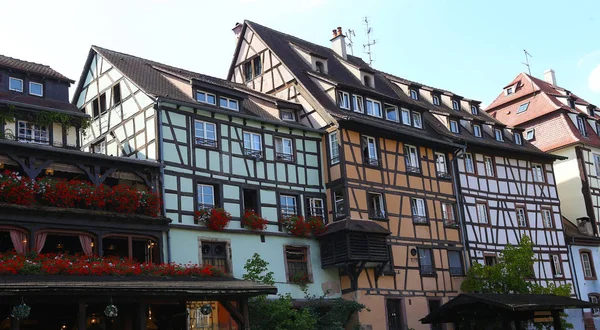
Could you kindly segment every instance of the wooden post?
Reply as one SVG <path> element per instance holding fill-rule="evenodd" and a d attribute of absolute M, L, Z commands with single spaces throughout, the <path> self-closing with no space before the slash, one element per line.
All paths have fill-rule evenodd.
<path fill-rule="evenodd" d="M 560 315 L 560 311 L 556 310 L 553 310 L 552 312 L 553 324 L 554 330 L 563 330 L 562 323 Z"/>
<path fill-rule="evenodd" d="M 20 320 L 17 319 L 13 317 L 11 317 L 10 320 L 10 330 L 19 330 L 20 328 Z"/>
<path fill-rule="evenodd" d="M 248 299 L 249 298 L 245 297 L 241 299 L 240 298 L 239 310 L 240 308 L 242 314 L 243 320 L 243 330 L 248 330 L 250 329 L 249 320 L 248 303 Z"/>
<path fill-rule="evenodd" d="M 84 301 L 80 300 L 78 304 L 78 329 L 81 330 L 86 330 L 86 305 Z"/>
<path fill-rule="evenodd" d="M 521 319 L 515 319 L 514 321 L 515 325 L 515 329 L 518 330 L 523 330 L 522 323 Z"/>
<path fill-rule="evenodd" d="M 139 330 L 146 330 L 147 324 L 147 318 L 146 316 L 147 306 L 144 302 L 140 302 L 138 305 L 138 312 L 137 310 L 138 322 L 137 320 Z"/>

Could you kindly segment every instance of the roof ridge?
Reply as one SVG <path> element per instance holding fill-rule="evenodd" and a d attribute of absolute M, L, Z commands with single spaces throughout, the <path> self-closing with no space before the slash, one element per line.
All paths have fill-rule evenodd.
<path fill-rule="evenodd" d="M 34 62 L 30 61 L 24 60 L 17 58 L 5 55 L 0 54 L 1 57 L 5 57 L 5 58 L 22 62 L 30 64 L 33 64 L 43 66 L 47 68 L 53 69 L 49 66 L 49 65 L 41 63 Z"/>

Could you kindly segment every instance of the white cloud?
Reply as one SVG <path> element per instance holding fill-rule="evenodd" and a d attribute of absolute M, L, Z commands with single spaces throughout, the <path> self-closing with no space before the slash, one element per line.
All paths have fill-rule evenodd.
<path fill-rule="evenodd" d="M 600 92 L 600 65 L 597 65 L 590 73 L 588 79 L 588 85 L 591 90 L 595 92 Z"/>
<path fill-rule="evenodd" d="M 581 57 L 578 62 L 578 68 L 581 68 L 583 64 L 585 61 L 593 58 L 600 55 L 600 50 L 595 50 L 595 51 L 588 53 Z"/>

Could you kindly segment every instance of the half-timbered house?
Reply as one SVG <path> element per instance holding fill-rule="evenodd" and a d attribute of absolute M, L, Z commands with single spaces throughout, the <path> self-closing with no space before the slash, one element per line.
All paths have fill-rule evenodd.
<path fill-rule="evenodd" d="M 320 46 L 251 22 L 247 21 L 233 28 L 238 40 L 228 79 L 265 93 L 283 98 L 303 105 L 303 111 L 297 118 L 307 125 L 328 130 L 322 144 L 327 153 L 324 159 L 328 212 L 328 230 L 321 238 L 321 268 L 340 270 L 342 290 L 345 298 L 357 300 L 372 309 L 359 315 L 360 323 L 373 329 L 402 329 L 406 326 L 421 330 L 418 320 L 451 297 L 457 296 L 464 271 L 463 246 L 457 220 L 456 192 L 453 181 L 456 174 L 450 165 L 459 146 L 440 134 L 432 126 L 437 120 L 409 97 L 398 94 L 386 79 L 359 58 L 347 54 L 345 40 L 340 28 L 333 31 L 332 48 Z"/>
<path fill-rule="evenodd" d="M 317 295 L 340 296 L 339 279 L 334 271 L 321 269 L 319 247 L 315 239 L 291 235 L 278 221 L 287 216 L 323 217 L 326 213 L 322 166 L 320 160 L 323 155 L 321 130 L 304 125 L 300 117 L 303 112 L 301 105 L 257 92 L 242 85 L 129 55 L 94 46 L 90 51 L 74 100 L 79 108 L 92 117 L 90 132 L 81 144 L 89 151 L 124 157 L 152 160 L 162 165 L 161 184 L 165 215 L 172 220 L 166 252 L 167 260 L 178 262 L 210 263 L 237 277 L 245 273 L 244 263 L 256 253 L 268 262 L 280 292 L 291 293 L 294 298 L 303 298 L 304 294 L 296 283 L 298 275 L 306 275 L 308 293 Z M 197 210 L 224 208 L 233 218 L 223 231 L 209 230 L 197 216 Z M 265 230 L 252 230 L 241 223 L 246 210 L 251 210 L 268 221 Z M 227 326 L 226 322 L 216 317 L 203 326 Z"/>

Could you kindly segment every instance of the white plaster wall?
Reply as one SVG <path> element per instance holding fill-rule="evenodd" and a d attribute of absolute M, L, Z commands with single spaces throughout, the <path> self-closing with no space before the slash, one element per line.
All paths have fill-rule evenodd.
<path fill-rule="evenodd" d="M 559 160 L 554 162 L 554 172 L 558 189 L 558 193 L 561 204 L 562 215 L 569 219 L 570 221 L 574 221 L 578 218 L 586 215 L 584 200 L 583 200 L 581 192 L 582 184 L 579 175 L 579 170 L 574 147 L 570 147 L 553 152 L 552 154 L 569 158 L 566 160 Z"/>

